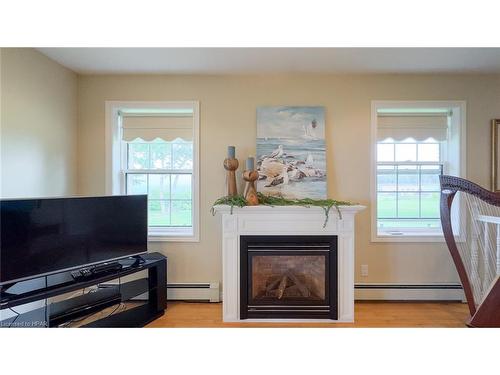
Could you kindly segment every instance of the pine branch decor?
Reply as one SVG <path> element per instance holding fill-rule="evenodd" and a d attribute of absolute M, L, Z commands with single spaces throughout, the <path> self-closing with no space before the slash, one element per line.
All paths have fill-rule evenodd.
<path fill-rule="evenodd" d="M 326 227 L 329 217 L 330 210 L 332 207 L 336 207 L 340 219 L 342 219 L 342 215 L 339 206 L 345 205 L 346 206 L 354 205 L 354 203 L 346 201 L 341 201 L 330 199 L 311 199 L 307 198 L 301 199 L 287 199 L 280 196 L 266 196 L 261 193 L 257 193 L 260 205 L 264 205 L 273 207 L 276 206 L 297 206 L 308 207 L 315 206 L 323 208 L 325 215 L 325 221 L 322 228 Z M 230 205 L 230 213 L 233 214 L 233 209 L 235 206 L 240 208 L 247 205 L 246 199 L 241 195 L 234 196 L 227 196 L 217 199 L 214 203 L 211 209 L 212 216 L 215 215 L 215 205 Z"/>

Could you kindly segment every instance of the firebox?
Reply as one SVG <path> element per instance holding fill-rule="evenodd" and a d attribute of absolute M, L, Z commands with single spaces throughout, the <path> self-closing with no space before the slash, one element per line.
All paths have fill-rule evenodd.
<path fill-rule="evenodd" d="M 337 292 L 337 236 L 247 236 L 240 236 L 240 319 L 337 319 L 338 311 Z"/>

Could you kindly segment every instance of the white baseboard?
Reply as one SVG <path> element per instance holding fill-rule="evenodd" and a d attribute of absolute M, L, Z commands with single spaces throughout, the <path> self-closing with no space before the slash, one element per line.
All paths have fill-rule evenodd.
<path fill-rule="evenodd" d="M 357 283 L 355 286 L 355 300 L 403 300 L 426 301 L 465 301 L 463 290 L 460 284 L 402 284 L 380 283 Z"/>

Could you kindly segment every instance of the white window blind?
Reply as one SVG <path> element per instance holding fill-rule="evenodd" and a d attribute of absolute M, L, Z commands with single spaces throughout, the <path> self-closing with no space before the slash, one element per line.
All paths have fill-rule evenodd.
<path fill-rule="evenodd" d="M 167 141 L 172 141 L 179 138 L 185 141 L 193 141 L 193 114 L 166 114 L 138 115 L 123 113 L 122 118 L 123 140 L 129 142 L 139 138 L 146 141 L 152 141 L 158 138 Z"/>
<path fill-rule="evenodd" d="M 424 141 L 431 138 L 439 142 L 445 141 L 448 136 L 448 113 L 407 113 L 403 114 L 399 113 L 379 113 L 377 124 L 377 138 L 379 142 L 391 138 L 396 141 L 402 141 L 408 138 L 412 138 L 417 141 Z"/>

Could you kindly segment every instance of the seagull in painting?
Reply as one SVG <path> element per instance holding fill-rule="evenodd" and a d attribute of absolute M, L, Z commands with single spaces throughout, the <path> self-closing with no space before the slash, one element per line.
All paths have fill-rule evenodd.
<path fill-rule="evenodd" d="M 279 145 L 278 148 L 273 151 L 272 152 L 269 156 L 266 157 L 270 158 L 275 158 L 273 159 L 280 158 L 283 154 L 283 146 L 281 145 Z"/>

